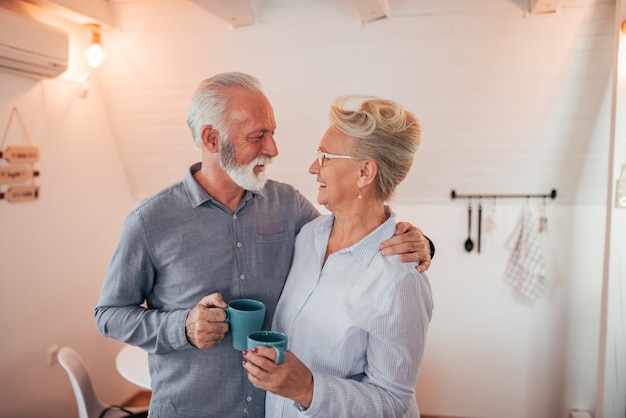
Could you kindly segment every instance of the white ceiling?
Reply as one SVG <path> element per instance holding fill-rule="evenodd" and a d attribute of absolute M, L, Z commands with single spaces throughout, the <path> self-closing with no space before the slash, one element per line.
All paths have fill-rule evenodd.
<path fill-rule="evenodd" d="M 606 197 L 606 172 L 609 130 L 606 105 L 610 92 L 614 2 L 609 0 L 562 0 L 558 13 L 532 16 L 528 11 L 532 0 L 436 0 L 389 0 L 390 18 L 362 24 L 350 0 L 251 0 L 256 23 L 235 28 L 192 0 L 112 0 L 110 4 L 117 29 L 106 30 L 102 36 L 109 57 L 95 75 L 102 91 L 133 195 L 140 199 L 181 178 L 189 165 L 200 158 L 186 127 L 185 118 L 189 100 L 199 81 L 221 71 L 240 70 L 258 76 L 276 110 L 280 155 L 270 169 L 270 177 L 289 182 L 308 194 L 315 189 L 306 170 L 325 127 L 328 107 L 333 96 L 353 92 L 384 95 L 396 99 L 414 110 L 424 125 L 424 139 L 412 171 L 400 188 L 396 199 L 409 202 L 436 202 L 449 200 L 451 188 L 461 193 L 547 193 L 555 187 L 563 201 L 600 202 Z"/>

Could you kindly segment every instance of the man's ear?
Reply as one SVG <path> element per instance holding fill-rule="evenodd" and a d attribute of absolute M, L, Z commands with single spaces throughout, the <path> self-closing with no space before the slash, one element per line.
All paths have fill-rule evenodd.
<path fill-rule="evenodd" d="M 201 132 L 202 143 L 205 148 L 210 152 L 219 152 L 219 132 L 214 129 L 212 125 L 204 125 Z"/>

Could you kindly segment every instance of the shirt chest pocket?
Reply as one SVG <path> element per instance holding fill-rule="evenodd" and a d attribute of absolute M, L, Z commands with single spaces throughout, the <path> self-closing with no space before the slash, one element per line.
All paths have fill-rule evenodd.
<path fill-rule="evenodd" d="M 261 266 L 261 270 L 265 281 L 280 285 L 281 289 L 286 279 L 292 259 L 295 238 L 294 234 L 290 234 L 286 232 L 266 234 L 255 234 L 255 239 L 256 255 L 258 259 L 258 265 Z"/>

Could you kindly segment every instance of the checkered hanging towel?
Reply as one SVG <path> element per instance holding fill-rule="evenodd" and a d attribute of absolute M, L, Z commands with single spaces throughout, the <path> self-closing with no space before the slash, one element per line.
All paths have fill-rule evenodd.
<path fill-rule="evenodd" d="M 535 221 L 532 217 L 530 209 L 526 203 L 522 210 L 520 218 L 516 227 L 511 236 L 507 242 L 507 246 L 514 248 L 504 274 L 504 280 L 511 285 L 524 296 L 533 301 L 540 297 L 545 293 L 546 281 L 546 269 L 539 239 L 538 229 Z"/>

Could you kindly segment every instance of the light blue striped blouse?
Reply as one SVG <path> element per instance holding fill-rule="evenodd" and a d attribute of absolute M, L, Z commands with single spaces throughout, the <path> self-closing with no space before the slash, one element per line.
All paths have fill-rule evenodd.
<path fill-rule="evenodd" d="M 357 244 L 333 254 L 322 264 L 334 218 L 329 215 L 320 217 L 304 226 L 296 239 L 294 258 L 286 284 L 277 306 L 272 328 L 289 334 L 289 349 L 310 368 L 314 376 L 314 396 L 309 410 L 299 411 L 293 401 L 267 393 L 266 417 L 295 417 L 299 416 L 338 417 L 419 417 L 419 410 L 415 398 L 415 387 L 423 354 L 426 335 L 433 308 L 430 284 L 425 274 L 418 273 L 413 263 L 401 263 L 397 256 L 381 256 L 379 249 L 380 243 L 394 234 L 396 221 L 392 217 Z"/>

